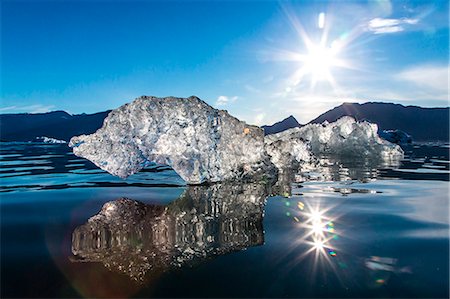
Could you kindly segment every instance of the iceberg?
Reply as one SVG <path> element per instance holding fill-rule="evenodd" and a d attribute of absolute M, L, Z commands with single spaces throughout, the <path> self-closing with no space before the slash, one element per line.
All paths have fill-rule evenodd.
<path fill-rule="evenodd" d="M 391 143 L 379 137 L 377 133 L 378 129 L 378 125 L 365 121 L 356 121 L 353 117 L 345 116 L 330 124 L 326 121 L 321 124 L 309 124 L 299 128 L 294 128 L 275 134 L 266 136 L 266 144 L 271 145 L 277 142 L 281 142 L 282 146 L 276 146 L 277 150 L 290 149 L 296 161 L 307 160 L 311 160 L 311 156 L 318 157 L 328 156 L 345 158 L 346 157 L 359 158 L 363 157 L 367 158 L 392 160 L 393 159 L 398 159 L 403 157 L 403 151 L 398 145 Z M 306 146 L 310 152 L 309 157 L 305 152 Z M 307 145 L 301 145 L 302 142 Z"/>
<path fill-rule="evenodd" d="M 135 173 L 152 162 L 171 166 L 187 183 L 194 184 L 251 178 L 257 175 L 275 177 L 276 171 L 264 149 L 264 133 L 261 128 L 247 124 L 230 115 L 227 111 L 215 109 L 197 97 L 181 98 L 170 97 L 160 98 L 143 96 L 110 112 L 101 128 L 95 134 L 73 137 L 69 143 L 75 155 L 91 160 L 95 165 L 112 174 L 124 178 Z"/>
<path fill-rule="evenodd" d="M 265 138 L 265 146 L 266 152 L 270 157 L 272 163 L 281 171 L 288 169 L 290 170 L 299 168 L 303 165 L 309 165 L 316 162 L 316 158 L 312 152 L 310 144 L 294 135 L 278 133 L 277 134 L 267 135 Z M 290 131 L 295 129 L 290 129 Z"/>
<path fill-rule="evenodd" d="M 398 146 L 380 138 L 377 133 L 377 125 L 365 121 L 359 122 L 351 117 L 343 117 L 332 123 L 311 124 L 298 128 L 293 128 L 276 134 L 264 136 L 263 130 L 257 126 L 249 125 L 230 115 L 227 111 L 215 109 L 196 97 L 182 98 L 169 97 L 161 98 L 143 96 L 110 112 L 106 118 L 102 127 L 93 134 L 73 137 L 69 143 L 75 155 L 91 160 L 95 165 L 112 174 L 124 178 L 137 172 L 152 162 L 171 166 L 188 184 L 210 183 L 237 180 L 254 181 L 261 179 L 275 180 L 278 174 L 286 170 L 302 170 L 320 164 L 321 157 L 346 158 L 364 158 L 382 160 L 397 160 L 403 157 L 403 150 Z"/>

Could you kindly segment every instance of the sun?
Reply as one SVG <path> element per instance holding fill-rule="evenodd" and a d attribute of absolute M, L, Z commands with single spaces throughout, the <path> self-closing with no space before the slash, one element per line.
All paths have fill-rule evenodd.
<path fill-rule="evenodd" d="M 304 54 L 301 53 L 296 56 L 299 63 L 299 68 L 297 72 L 298 79 L 297 80 L 297 84 L 305 77 L 310 77 L 311 89 L 320 81 L 325 81 L 335 88 L 337 86 L 332 73 L 333 68 L 342 67 L 346 64 L 339 58 L 340 50 L 341 50 L 336 41 L 329 46 L 326 45 L 326 40 L 322 40 L 322 43 L 315 44 L 308 38 L 304 37 L 304 41 L 306 50 Z"/>
<path fill-rule="evenodd" d="M 321 33 L 313 39 L 305 30 L 298 20 L 294 15 L 287 11 L 288 18 L 298 34 L 300 43 L 304 46 L 296 52 L 290 51 L 284 51 L 279 53 L 285 55 L 283 60 L 290 61 L 295 61 L 297 68 L 293 75 L 289 79 L 288 88 L 285 90 L 292 90 L 301 83 L 308 81 L 310 82 L 310 88 L 313 89 L 319 81 L 330 85 L 333 91 L 337 91 L 339 88 L 332 72 L 339 68 L 353 68 L 349 62 L 342 58 L 349 40 L 345 40 L 344 35 L 334 39 L 330 39 L 329 32 L 331 28 L 331 23 L 327 21 L 327 17 L 325 13 L 320 13 L 318 19 L 318 27 Z"/>
<path fill-rule="evenodd" d="M 312 81 L 322 81 L 329 80 L 331 76 L 331 68 L 337 65 L 338 59 L 337 61 L 336 53 L 331 48 L 327 48 L 323 46 L 319 45 L 313 45 L 308 51 L 307 55 L 304 56 L 304 62 L 303 60 L 305 71 L 312 76 Z"/>

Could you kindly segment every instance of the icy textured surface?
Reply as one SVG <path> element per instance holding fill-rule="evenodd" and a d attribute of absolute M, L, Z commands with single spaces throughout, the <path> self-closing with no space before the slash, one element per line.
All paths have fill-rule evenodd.
<path fill-rule="evenodd" d="M 275 134 L 266 137 L 266 144 L 273 144 L 278 141 L 282 142 L 282 150 L 292 148 L 291 155 L 297 160 L 307 160 L 306 150 L 301 151 L 302 146 L 300 145 L 299 140 L 308 145 L 308 148 L 314 156 L 350 157 L 354 158 L 365 157 L 376 159 L 384 159 L 388 160 L 402 158 L 403 154 L 402 149 L 398 146 L 380 138 L 377 133 L 377 125 L 367 122 L 358 122 L 351 117 L 345 116 L 332 123 L 325 122 L 322 124 L 311 124 L 298 128 L 291 129 Z M 277 165 L 277 160 L 272 161 Z"/>
<path fill-rule="evenodd" d="M 264 134 L 261 128 L 249 125 L 231 116 L 225 111 L 215 109 L 196 97 L 185 98 L 173 98 L 142 97 L 111 112 L 105 120 L 103 127 L 93 134 L 74 137 L 69 141 L 75 154 L 90 160 L 99 167 L 114 175 L 124 178 L 137 172 L 150 162 L 154 162 L 171 166 L 186 182 L 193 184 L 240 179 L 254 176 L 258 174 L 273 176 L 275 168 L 264 151 Z"/>
<path fill-rule="evenodd" d="M 278 134 L 267 135 L 265 138 L 265 146 L 267 154 L 271 157 L 271 161 L 279 170 L 290 169 L 296 169 L 303 165 L 308 165 L 314 162 L 315 158 L 310 149 L 310 145 L 302 139 L 297 136 L 289 134 L 276 133 Z"/>
<path fill-rule="evenodd" d="M 259 127 L 248 125 L 229 115 L 226 111 L 214 109 L 196 97 L 184 98 L 166 98 L 142 97 L 111 112 L 105 120 L 103 127 L 91 135 L 84 135 L 72 138 L 70 144 L 75 154 L 90 160 L 98 166 L 112 174 L 124 178 L 139 171 L 149 163 L 154 162 L 171 166 L 185 181 L 191 184 L 247 179 L 254 180 L 266 177 L 273 178 L 280 172 L 295 169 L 305 171 L 318 164 L 323 156 L 335 158 L 361 158 L 390 161 L 403 158 L 403 152 L 399 146 L 382 139 L 377 135 L 377 125 L 366 122 L 358 122 L 350 117 L 344 117 L 332 123 L 311 124 L 264 137 L 263 130 Z"/>
<path fill-rule="evenodd" d="M 137 281 L 144 281 L 151 273 L 165 271 L 171 268 L 200 262 L 211 257 L 263 244 L 264 240 L 262 223 L 264 204 L 269 191 L 267 185 L 250 183 L 246 184 L 215 184 L 211 186 L 190 186 L 178 199 L 167 206 L 148 205 L 134 200 L 123 198 L 105 203 L 101 211 L 75 230 L 72 235 L 72 245 L 73 261 L 92 262 L 100 262 L 112 270 L 122 272 Z"/>

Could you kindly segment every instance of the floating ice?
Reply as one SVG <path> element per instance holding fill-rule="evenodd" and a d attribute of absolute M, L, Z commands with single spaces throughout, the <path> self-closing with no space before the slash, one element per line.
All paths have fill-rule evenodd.
<path fill-rule="evenodd" d="M 396 129 L 398 130 L 384 130 L 379 134 L 381 138 L 382 138 L 392 143 L 401 144 L 408 144 L 412 143 L 412 136 L 407 133 L 401 130 Z"/>
<path fill-rule="evenodd" d="M 296 169 L 303 165 L 313 163 L 315 158 L 310 149 L 310 144 L 304 141 L 303 139 L 291 134 L 281 134 L 284 132 L 290 131 L 294 129 L 290 129 L 281 133 L 273 134 L 265 136 L 265 148 L 267 153 L 270 157 L 272 163 L 281 170 L 286 168 L 291 169 Z"/>
<path fill-rule="evenodd" d="M 67 143 L 66 141 L 44 136 L 40 136 L 42 137 L 37 137 L 35 138 L 35 142 L 49 143 L 52 144 L 63 144 Z"/>
<path fill-rule="evenodd" d="M 378 159 L 397 159 L 403 157 L 403 150 L 398 146 L 380 138 L 377 133 L 378 128 L 377 125 L 365 121 L 359 122 L 349 116 L 345 116 L 332 123 L 325 122 L 321 124 L 311 124 L 298 128 L 294 128 L 275 134 L 266 136 L 266 143 L 271 144 L 280 140 L 284 142 L 283 148 L 292 148 L 292 153 L 299 148 L 299 140 L 307 144 L 311 152 L 315 156 L 350 157 L 354 158 L 363 157 Z M 307 154 L 303 153 L 294 155 L 297 160 L 305 158 Z"/>
<path fill-rule="evenodd" d="M 223 110 L 216 110 L 196 97 L 184 98 L 160 98 L 144 96 L 111 112 L 105 120 L 102 128 L 93 134 L 73 137 L 69 143 L 76 155 L 89 159 L 99 167 L 114 175 L 124 178 L 138 171 L 150 163 L 154 162 L 170 166 L 189 184 L 260 178 L 264 176 L 273 179 L 280 170 L 289 169 L 302 169 L 317 163 L 322 155 L 339 158 L 349 157 L 390 160 L 402 158 L 404 153 L 399 146 L 382 139 L 377 135 L 377 125 L 366 122 L 358 122 L 350 117 L 344 117 L 332 123 L 311 124 L 298 128 L 294 128 L 265 137 L 262 128 L 249 125 L 233 117 Z"/>
<path fill-rule="evenodd" d="M 247 124 L 233 117 L 223 110 L 216 110 L 195 96 L 186 99 L 172 97 L 164 98 L 148 97 L 144 96 L 111 112 L 104 121 L 103 127 L 93 134 L 74 137 L 69 141 L 75 154 L 90 160 L 99 167 L 114 175 L 124 178 L 137 172 L 151 162 L 169 165 L 187 182 L 193 184 L 231 180 L 252 177 L 258 174 L 273 176 L 277 173 L 264 148 L 264 133 L 261 128 Z"/>

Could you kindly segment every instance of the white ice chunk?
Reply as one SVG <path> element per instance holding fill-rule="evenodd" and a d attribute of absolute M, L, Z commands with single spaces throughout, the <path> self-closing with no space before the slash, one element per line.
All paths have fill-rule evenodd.
<path fill-rule="evenodd" d="M 150 162 L 155 162 L 171 166 L 186 182 L 193 184 L 231 180 L 254 176 L 255 174 L 274 175 L 275 168 L 266 154 L 264 147 L 264 134 L 261 128 L 249 125 L 233 117 L 223 110 L 215 109 L 196 97 L 184 98 L 160 98 L 144 96 L 111 112 L 104 121 L 103 127 L 93 134 L 74 137 L 69 141 L 75 154 L 90 160 L 99 167 L 114 175 L 124 178 L 137 172 Z"/>
<path fill-rule="evenodd" d="M 300 128 L 294 128 L 275 134 L 266 136 L 266 143 L 272 143 L 277 140 L 289 141 L 293 142 L 291 147 L 296 149 L 298 140 L 301 140 L 308 145 L 313 155 L 318 156 L 327 155 L 337 157 L 362 157 L 388 159 L 398 159 L 403 157 L 403 150 L 398 146 L 380 138 L 377 133 L 378 128 L 377 125 L 364 121 L 358 122 L 350 116 L 345 116 L 332 123 L 325 122 L 321 124 L 309 124 Z M 289 148 L 289 144 L 284 146 Z"/>
<path fill-rule="evenodd" d="M 52 144 L 62 144 L 67 143 L 66 141 L 53 138 L 44 136 L 40 136 L 42 137 L 37 137 L 35 138 L 35 142 L 49 143 Z"/>

